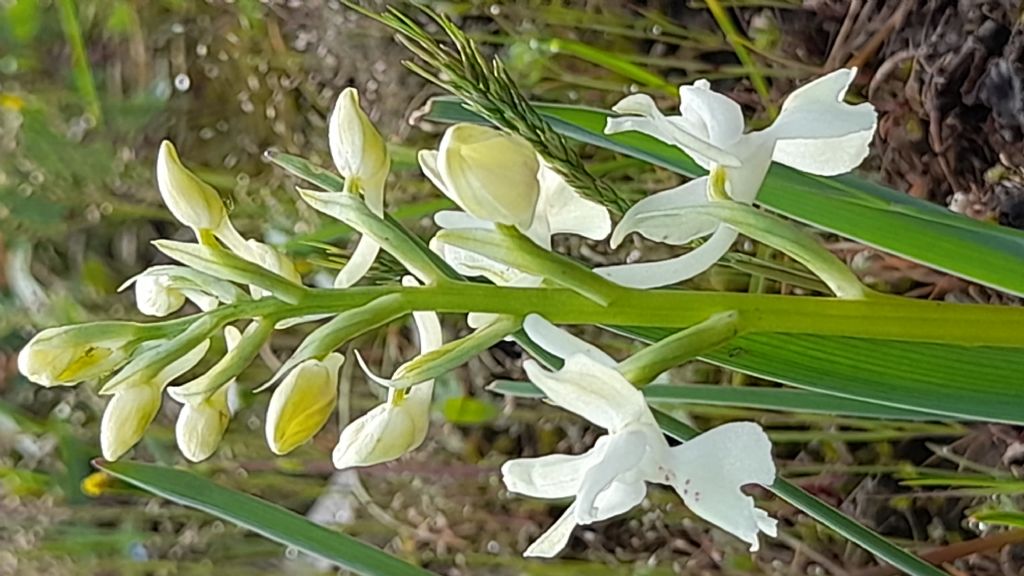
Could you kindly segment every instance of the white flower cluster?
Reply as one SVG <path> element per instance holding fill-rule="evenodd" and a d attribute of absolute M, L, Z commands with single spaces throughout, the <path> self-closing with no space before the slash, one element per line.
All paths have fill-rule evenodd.
<path fill-rule="evenodd" d="M 421 171 L 462 210 L 436 213 L 435 223 L 443 230 L 509 231 L 550 252 L 556 234 L 573 234 L 618 245 L 630 232 L 677 246 L 710 236 L 701 246 L 671 260 L 597 268 L 596 273 L 631 289 L 671 285 L 706 271 L 728 251 L 739 234 L 725 223 L 707 218 L 667 218 L 681 208 L 716 202 L 753 203 L 773 160 L 813 174 L 832 175 L 850 170 L 863 160 L 876 126 L 871 104 L 847 105 L 842 100 L 856 70 L 838 70 L 795 91 L 787 98 L 775 123 L 762 131 L 746 133 L 739 104 L 711 90 L 705 80 L 681 87 L 679 116 L 664 116 L 647 95 L 631 95 L 617 104 L 605 132 L 639 131 L 680 148 L 711 173 L 678 187 L 654 194 L 631 207 L 614 229 L 607 209 L 577 194 L 522 138 L 489 128 L 461 123 L 446 130 L 437 150 L 419 152 Z M 529 338 L 565 363 L 553 372 L 530 360 L 523 364 L 529 379 L 555 404 L 608 431 L 587 453 L 512 460 L 501 468 L 509 491 L 540 498 L 575 498 L 562 517 L 527 550 L 526 555 L 551 557 L 565 547 L 573 528 L 622 514 L 644 500 L 649 482 L 671 486 L 693 512 L 757 548 L 759 532 L 775 535 L 777 524 L 740 489 L 747 484 L 770 485 L 776 478 L 769 439 L 756 423 L 726 423 L 678 446 L 668 444 L 641 392 L 620 373 L 611 357 L 534 315 L 522 321 Z M 110 322 L 42 331 L 19 355 L 19 370 L 44 386 L 67 385 L 100 377 L 126 365 L 102 390 L 114 395 L 103 416 L 101 441 L 105 458 L 117 459 L 137 443 L 159 410 L 163 391 L 171 382 L 198 365 L 211 345 L 207 335 L 195 340 L 176 338 L 172 344 L 138 324 Z M 162 143 L 157 163 L 157 178 L 162 199 L 177 219 L 194 230 L 200 245 L 228 251 L 245 264 L 234 267 L 249 275 L 254 264 L 281 281 L 301 288 L 302 279 L 291 260 L 271 246 L 240 237 L 216 191 L 183 165 L 171 143 Z M 179 448 L 192 461 L 207 459 L 218 446 L 232 416 L 231 392 L 238 366 L 252 362 L 274 327 L 255 319 L 242 333 L 230 325 L 223 329 L 228 352 L 202 375 L 169 391 L 183 405 L 176 429 Z M 421 445 L 428 432 L 433 379 L 402 383 L 373 375 L 359 357 L 368 377 L 388 388 L 387 400 L 343 428 L 332 458 L 339 469 L 394 460 Z M 292 359 L 281 372 L 266 415 L 266 441 L 275 454 L 286 454 L 306 442 L 322 428 L 337 406 L 339 373 L 344 357 L 333 349 Z M 346 197 L 383 219 L 390 160 L 384 140 L 361 108 L 356 90 L 347 88 L 338 99 L 329 123 L 330 150 L 345 189 L 328 192 Z M 141 313 L 163 317 L 191 302 L 204 311 L 276 295 L 269 285 L 251 285 L 247 294 L 230 281 L 184 266 L 156 266 L 131 279 Z M 460 275 L 485 277 L 496 285 L 537 288 L 549 280 L 447 241 L 442 232 L 429 247 Z M 336 288 L 350 287 L 366 275 L 382 247 L 377 240 L 365 234 L 334 282 Z M 413 312 L 422 359 L 445 348 L 441 326 L 435 311 Z M 470 314 L 470 324 L 482 331 L 498 319 L 495 315 Z M 173 361 L 147 362 L 166 346 L 176 347 Z M 402 283 L 410 288 L 432 280 L 407 276 Z"/>

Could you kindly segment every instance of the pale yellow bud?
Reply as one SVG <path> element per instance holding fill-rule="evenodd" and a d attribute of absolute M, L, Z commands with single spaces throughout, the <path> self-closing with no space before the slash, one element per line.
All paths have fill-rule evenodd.
<path fill-rule="evenodd" d="M 107 405 L 102 418 L 100 439 L 102 452 L 105 459 L 113 462 L 123 455 L 141 439 L 145 431 L 154 419 L 160 407 L 161 401 L 161 386 L 141 384 L 126 388 L 116 393 Z"/>
<path fill-rule="evenodd" d="M 116 322 L 102 322 L 91 324 L 68 326 L 43 330 L 30 340 L 20 351 L 18 357 L 18 368 L 21 374 L 33 382 L 47 387 L 73 385 L 79 382 L 100 377 L 114 370 L 127 362 L 134 348 L 132 344 L 139 335 L 139 325 Z"/>
<path fill-rule="evenodd" d="M 157 161 L 157 177 L 159 190 L 165 204 L 179 222 L 196 230 L 218 230 L 227 218 L 226 209 L 218 194 L 211 186 L 200 179 L 182 164 L 175 148 L 170 141 L 165 140 L 161 143 Z"/>
<path fill-rule="evenodd" d="M 331 353 L 323 361 L 312 359 L 302 362 L 291 371 L 274 391 L 269 403 L 266 420 L 266 436 L 269 447 L 275 454 L 282 455 L 290 452 L 310 439 L 323 427 L 335 409 L 338 396 L 338 373 L 344 357 L 337 353 Z"/>
<path fill-rule="evenodd" d="M 385 142 L 375 127 L 360 106 L 358 92 L 353 88 L 347 88 L 339 95 L 329 122 L 329 142 L 331 154 L 338 171 L 345 179 L 355 181 L 366 196 L 368 205 L 378 215 L 382 214 L 383 188 L 390 166 L 390 159 Z"/>
<path fill-rule="evenodd" d="M 199 401 L 194 404 L 187 402 L 183 405 L 177 420 L 175 430 L 177 444 L 181 453 L 191 462 L 200 462 L 210 457 L 217 449 L 229 424 L 231 415 L 228 405 L 228 387 L 226 386 L 206 400 Z"/>
<path fill-rule="evenodd" d="M 494 129 L 468 124 L 457 124 L 447 130 L 436 153 L 425 151 L 420 152 L 420 164 L 428 177 L 465 211 L 477 218 L 500 224 L 515 226 L 522 230 L 528 229 L 533 220 L 539 196 L 538 172 L 540 167 L 535 151 L 523 138 Z"/>
<path fill-rule="evenodd" d="M 173 287 L 171 280 L 167 275 L 141 275 L 135 282 L 135 295 L 137 307 L 140 312 L 149 316 L 164 317 L 178 310 L 184 305 L 186 298 L 183 292 Z"/>

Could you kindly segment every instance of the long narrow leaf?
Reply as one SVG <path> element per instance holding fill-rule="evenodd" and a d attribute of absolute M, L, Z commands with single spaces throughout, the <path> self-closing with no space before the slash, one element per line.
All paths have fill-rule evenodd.
<path fill-rule="evenodd" d="M 961 277 L 1018 295 L 1024 295 L 1024 232 L 973 220 L 852 175 L 830 178 L 807 175 L 781 165 L 774 165 L 758 196 L 758 202 L 767 208 L 795 219 Z M 639 133 L 605 135 L 603 131 L 609 112 L 590 108 L 536 103 L 536 108 L 555 129 L 570 138 L 640 159 L 686 176 L 698 176 L 705 172 L 679 149 Z M 444 122 L 478 122 L 483 121 L 452 98 L 440 98 L 433 101 L 426 119 Z"/>
<path fill-rule="evenodd" d="M 768 333 L 742 336 L 703 356 L 703 360 L 737 371 L 816 392 L 898 408 L 928 412 L 958 419 L 1024 424 L 1024 414 L 1019 408 L 1024 402 L 1024 350 L 1009 348 L 975 347 L 868 339 Z M 618 332 L 648 342 L 654 342 L 669 335 L 672 331 L 656 328 L 614 328 Z"/>
<path fill-rule="evenodd" d="M 288 510 L 250 495 L 226 488 L 186 471 L 150 464 L 127 462 L 107 462 L 99 461 L 95 464 L 102 470 L 131 484 L 182 505 L 194 508 L 251 530 L 273 540 L 326 560 L 359 574 L 370 576 L 423 576 L 431 573 L 404 562 L 347 535 L 324 528 Z"/>
<path fill-rule="evenodd" d="M 723 406 L 854 417 L 915 421 L 937 421 L 950 419 L 940 415 L 898 408 L 809 391 L 793 389 L 743 386 L 739 387 L 701 384 L 666 385 L 653 384 L 644 387 L 643 392 L 648 401 L 654 403 Z M 523 397 L 543 398 L 543 393 L 530 382 L 503 380 L 497 380 L 487 388 L 495 393 Z"/>

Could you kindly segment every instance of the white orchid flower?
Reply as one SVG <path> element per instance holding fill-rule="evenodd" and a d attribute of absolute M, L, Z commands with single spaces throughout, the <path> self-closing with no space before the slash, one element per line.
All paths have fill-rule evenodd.
<path fill-rule="evenodd" d="M 366 365 L 361 356 L 356 355 L 359 364 L 370 379 L 388 388 L 388 397 L 386 401 L 347 425 L 341 432 L 338 443 L 333 452 L 333 461 L 336 468 L 341 469 L 372 465 L 397 459 L 420 446 L 425 438 L 429 427 L 430 411 L 434 381 L 429 379 L 402 390 L 390 386 L 390 381 L 374 374 Z M 417 329 L 421 356 L 443 346 L 443 334 L 438 315 L 433 312 L 413 312 L 413 318 Z M 419 283 L 413 277 L 404 277 L 402 284 L 406 286 L 415 286 Z"/>
<path fill-rule="evenodd" d="M 876 111 L 869 102 L 851 106 L 842 101 L 856 74 L 856 69 L 840 69 L 793 91 L 783 104 L 779 116 L 770 127 L 756 132 L 744 133 L 744 120 L 739 103 L 711 90 L 706 79 L 680 88 L 680 116 L 664 116 L 649 96 L 640 94 L 628 96 L 612 108 L 623 116 L 608 119 L 605 131 L 610 134 L 637 130 L 680 148 L 714 176 L 724 178 L 724 191 L 734 201 L 750 204 L 754 201 L 772 161 L 778 162 L 808 173 L 830 176 L 850 171 L 866 158 L 877 123 Z M 621 285 L 637 288 L 651 288 L 673 284 L 693 277 L 706 270 L 726 254 L 738 235 L 736 230 L 715 220 L 697 218 L 653 218 L 668 212 L 706 203 L 712 193 L 709 177 L 700 177 L 678 187 L 654 194 L 634 205 L 624 216 L 612 235 L 611 244 L 616 247 L 629 233 L 636 232 L 652 240 L 678 245 L 711 235 L 706 242 L 682 256 L 662 261 L 596 268 L 595 272 Z"/>
<path fill-rule="evenodd" d="M 730 423 L 716 428 L 678 446 L 670 447 L 641 393 L 610 365 L 608 356 L 564 332 L 560 335 L 550 331 L 545 321 L 535 321 L 527 326 L 530 336 L 551 345 L 555 354 L 569 354 L 562 369 L 550 373 L 531 360 L 523 364 L 529 378 L 554 403 L 608 430 L 587 453 L 579 455 L 553 455 L 507 461 L 502 467 L 503 481 L 510 491 L 534 497 L 558 499 L 576 497 L 572 504 L 554 524 L 525 551 L 524 556 L 552 557 L 565 547 L 574 528 L 616 516 L 639 504 L 646 495 L 646 482 L 671 485 L 694 513 L 745 541 L 754 552 L 759 546 L 758 533 L 776 536 L 776 521 L 755 506 L 753 499 L 740 491 L 747 484 L 771 485 L 777 473 L 771 456 L 771 444 L 763 430 L 753 422 Z"/>
<path fill-rule="evenodd" d="M 385 184 L 390 168 L 390 157 L 384 139 L 360 106 L 358 92 L 353 88 L 346 88 L 338 97 L 329 122 L 329 142 L 331 154 L 337 170 L 345 179 L 345 190 L 361 193 L 369 209 L 378 216 L 384 217 Z M 335 278 L 334 284 L 337 289 L 353 285 L 367 273 L 379 253 L 380 247 L 373 239 L 363 236 L 359 241 L 349 260 Z"/>
<path fill-rule="evenodd" d="M 538 190 L 538 198 L 528 219 L 530 225 L 518 229 L 536 244 L 548 250 L 552 249 L 552 237 L 556 234 L 575 234 L 594 240 L 603 240 L 611 232 L 611 221 L 608 211 L 602 206 L 581 196 L 563 180 L 561 176 L 537 157 L 539 167 L 534 176 Z M 535 287 L 540 285 L 542 278 L 524 273 L 516 269 L 466 250 L 440 242 L 435 236 L 429 246 L 459 273 L 468 276 L 484 276 L 495 284 L 504 286 Z M 435 216 L 435 224 L 444 229 L 493 229 L 496 223 L 460 211 L 440 211 Z M 445 195 L 454 199 L 454 195 L 437 172 L 437 152 L 421 151 L 419 158 L 423 172 Z M 477 327 L 485 323 L 482 319 L 493 315 L 471 315 L 471 325 Z"/>
<path fill-rule="evenodd" d="M 537 175 L 539 163 L 535 150 L 522 137 L 491 128 L 469 124 L 457 124 L 447 129 L 437 151 L 421 150 L 418 156 L 422 170 L 433 183 L 463 210 L 480 220 L 526 229 L 531 226 L 539 194 Z"/>

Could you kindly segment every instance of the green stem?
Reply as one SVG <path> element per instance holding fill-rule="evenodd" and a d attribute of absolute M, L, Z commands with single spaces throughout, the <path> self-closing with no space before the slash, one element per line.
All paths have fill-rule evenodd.
<path fill-rule="evenodd" d="M 607 307 L 569 289 L 506 287 L 466 282 L 452 282 L 442 285 L 418 287 L 379 286 L 350 288 L 343 290 L 309 289 L 295 306 L 270 298 L 222 307 L 210 313 L 230 314 L 232 320 L 268 315 L 278 318 L 330 313 L 358 308 L 389 295 L 397 316 L 416 310 L 429 310 L 445 313 L 479 312 L 523 316 L 536 313 L 556 324 L 599 324 L 615 326 L 684 328 L 700 323 L 713 314 L 734 311 L 740 316 L 744 333 L 794 333 L 983 346 L 1024 347 L 1024 308 L 1004 307 L 897 298 L 851 299 L 735 293 L 624 289 Z M 173 322 L 183 328 L 196 319 L 189 316 Z"/>
<path fill-rule="evenodd" d="M 78 93 L 82 97 L 86 111 L 93 117 L 98 125 L 102 123 L 102 111 L 88 59 L 78 20 L 77 8 L 74 0 L 57 0 L 56 5 L 58 10 L 60 23 L 71 52 L 73 77 Z"/>
<path fill-rule="evenodd" d="M 680 331 L 641 350 L 619 364 L 618 368 L 625 378 L 638 387 L 645 386 L 662 373 L 683 363 L 693 359 L 722 345 L 738 335 L 742 324 L 738 315 L 733 312 L 724 312 L 715 315 L 689 328 Z"/>
<path fill-rule="evenodd" d="M 770 117 L 775 118 L 778 113 L 778 109 L 771 99 L 771 95 L 764 77 L 747 50 L 744 36 L 738 29 L 723 5 L 717 0 L 706 0 L 707 6 L 709 10 L 742 64 L 748 71 L 751 83 L 761 99 Z"/>

